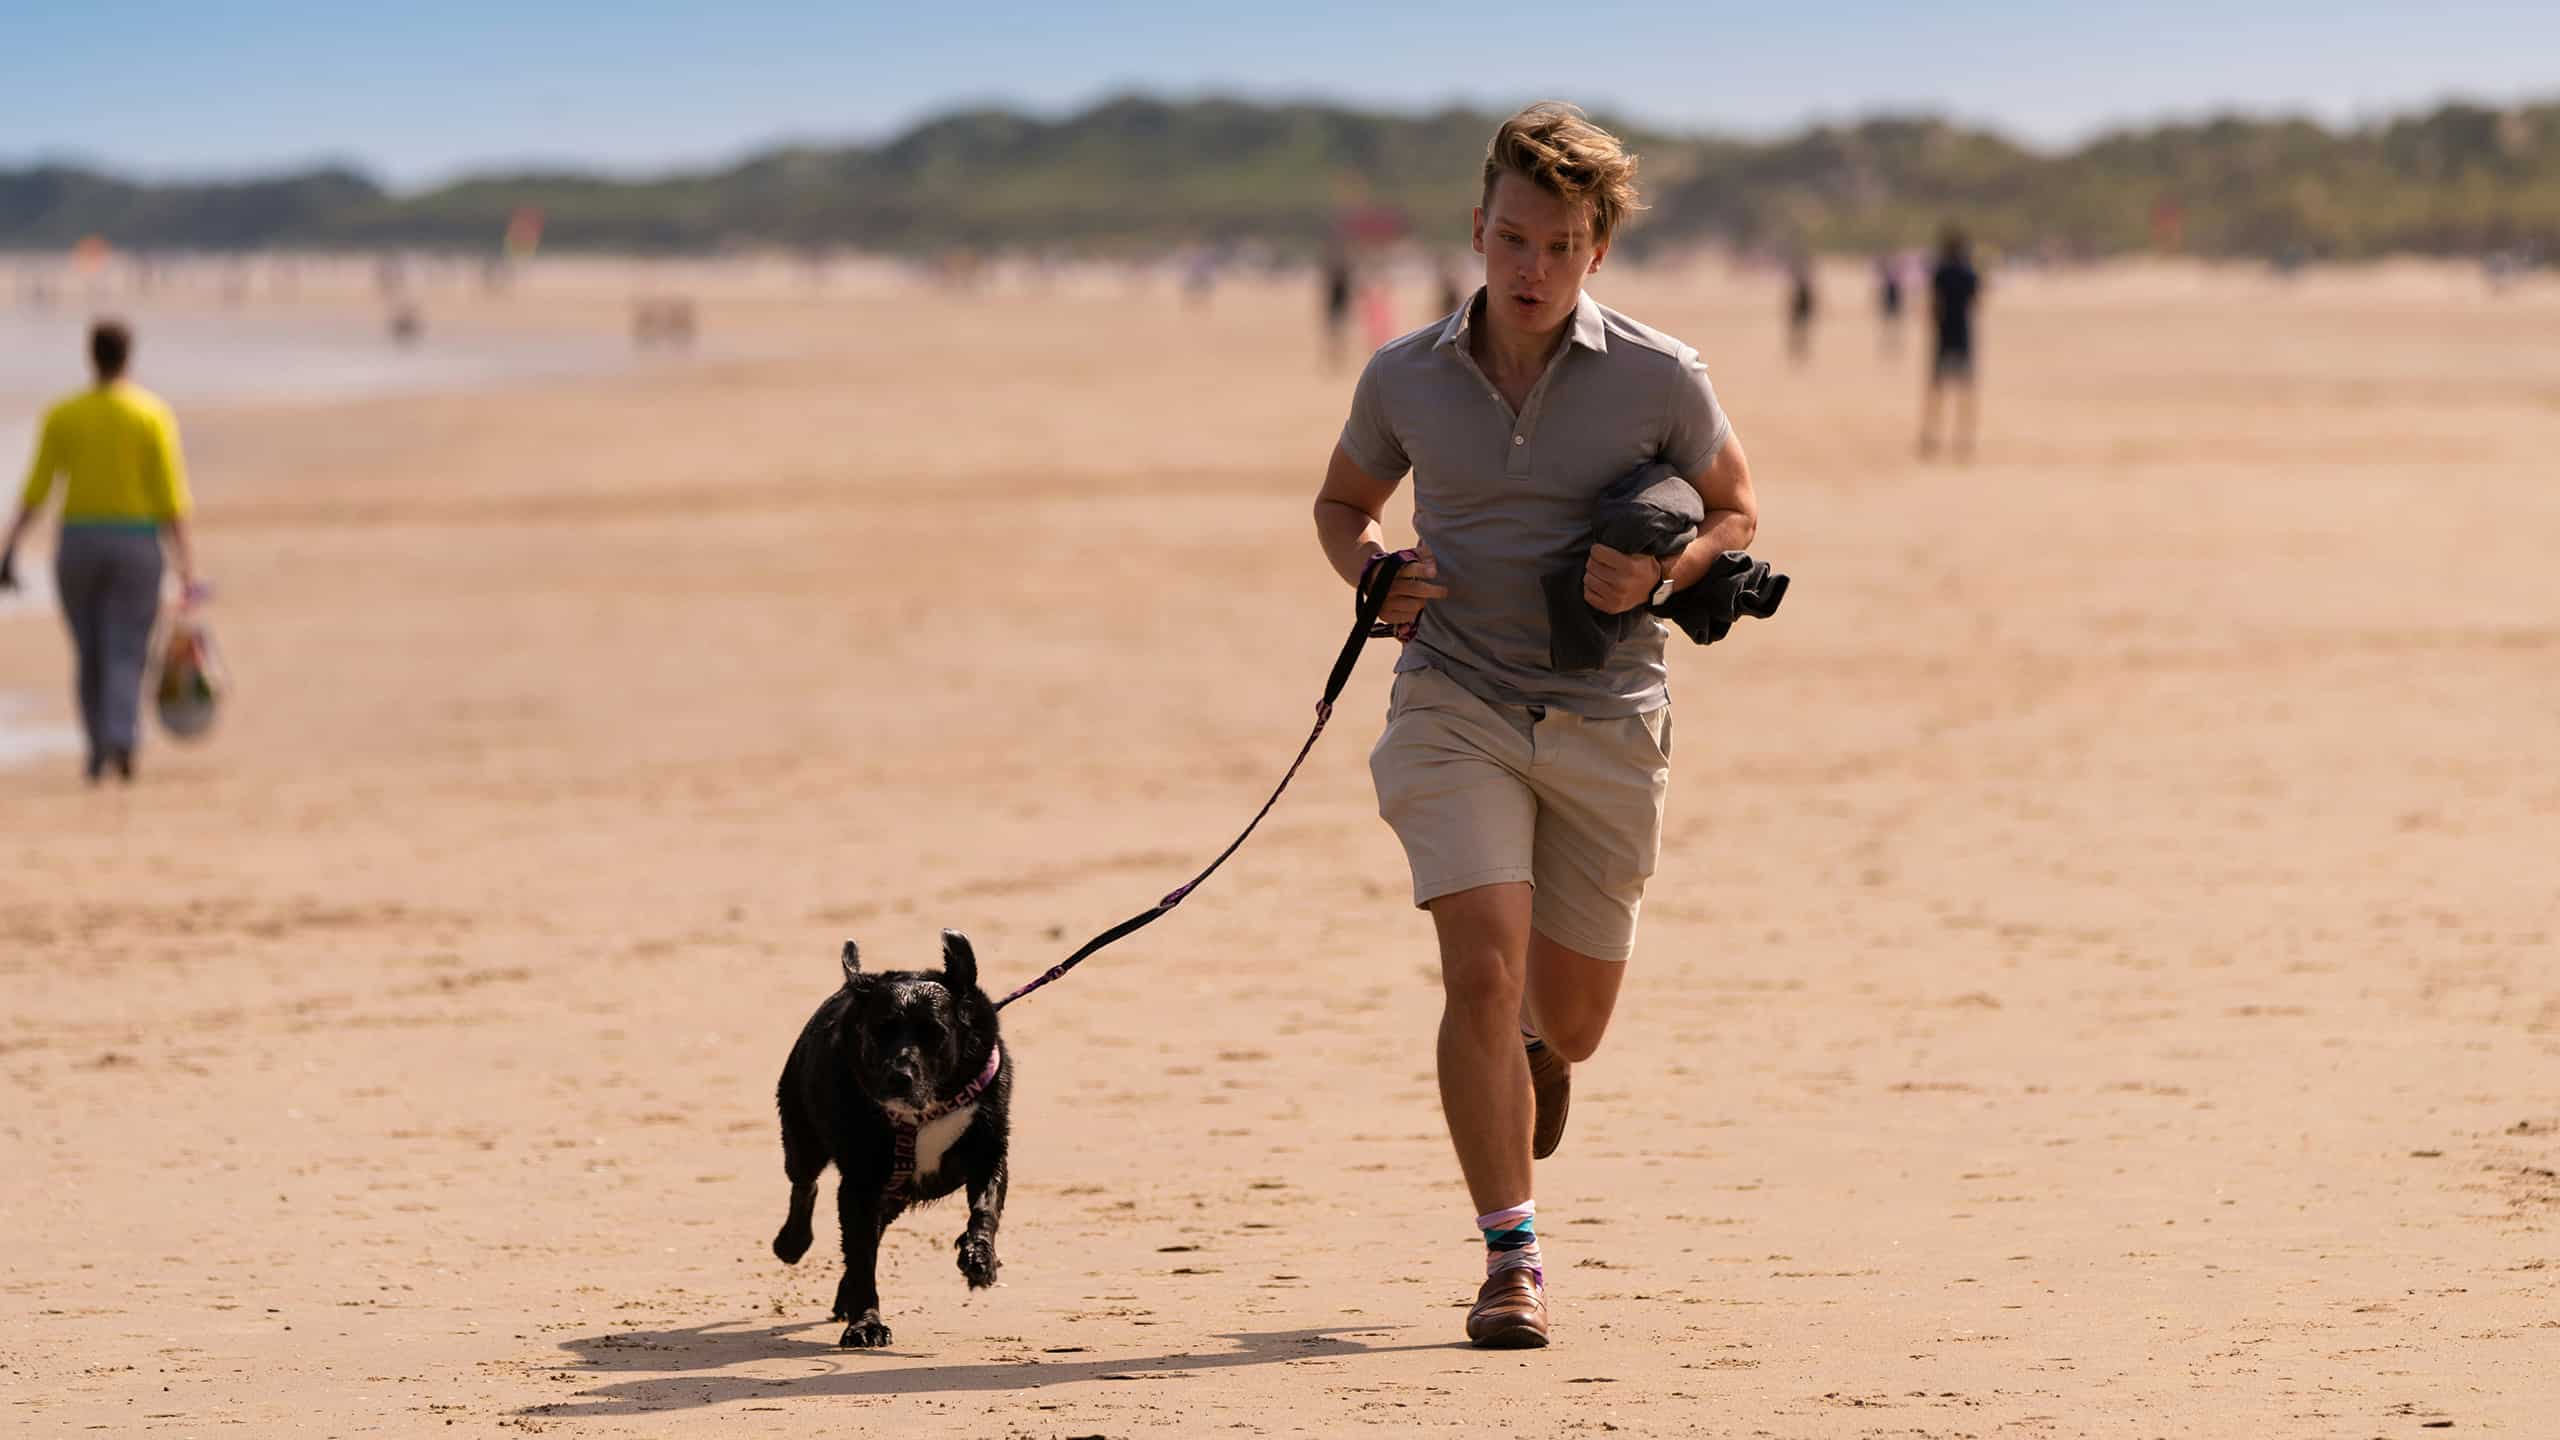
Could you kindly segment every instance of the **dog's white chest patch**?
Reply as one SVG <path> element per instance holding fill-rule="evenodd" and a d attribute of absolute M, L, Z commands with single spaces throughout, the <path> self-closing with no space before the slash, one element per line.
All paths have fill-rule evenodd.
<path fill-rule="evenodd" d="M 918 1128 L 915 1149 L 915 1172 L 918 1183 L 930 1182 L 939 1174 L 943 1156 L 972 1123 L 977 1107 L 972 1104 L 952 1111 Z"/>

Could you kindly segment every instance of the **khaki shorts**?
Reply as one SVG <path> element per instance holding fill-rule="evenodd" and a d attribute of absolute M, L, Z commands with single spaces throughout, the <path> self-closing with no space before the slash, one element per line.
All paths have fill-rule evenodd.
<path fill-rule="evenodd" d="M 1587 719 L 1550 707 L 1501 705 L 1486 701 L 1434 669 L 1397 675 L 1385 728 L 1370 759 L 1381 812 L 1409 856 L 1417 908 L 1449 894 L 1489 884 L 1522 881 L 1534 885 L 1533 926 L 1549 939 L 1595 958 L 1625 961 L 1632 953 L 1643 889 L 1658 863 L 1672 739 L 1670 707 L 1623 718 Z"/>

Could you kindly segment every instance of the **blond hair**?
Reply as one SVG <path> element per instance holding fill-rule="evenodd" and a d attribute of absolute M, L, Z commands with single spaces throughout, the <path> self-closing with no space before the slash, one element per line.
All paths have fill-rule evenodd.
<path fill-rule="evenodd" d="M 1578 106 L 1549 100 L 1528 106 L 1501 124 L 1488 147 L 1483 173 L 1485 206 L 1490 207 L 1496 181 L 1508 171 L 1563 199 L 1589 202 L 1595 241 L 1606 241 L 1629 213 L 1641 208 L 1634 181 L 1638 158 L 1627 152 L 1618 138 L 1591 122 Z"/>

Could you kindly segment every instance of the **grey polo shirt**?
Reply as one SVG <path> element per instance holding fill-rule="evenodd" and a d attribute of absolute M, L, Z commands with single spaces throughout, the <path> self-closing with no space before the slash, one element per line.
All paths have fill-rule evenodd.
<path fill-rule="evenodd" d="M 1644 713 L 1667 703 L 1664 624 L 1639 625 L 1598 670 L 1567 674 L 1552 670 L 1541 575 L 1583 561 L 1600 492 L 1633 470 L 1659 459 L 1692 478 L 1704 473 L 1730 431 L 1695 349 L 1582 296 L 1564 342 L 1516 415 L 1472 358 L 1468 335 L 1484 294 L 1478 296 L 1445 321 L 1391 342 L 1376 352 L 1361 375 L 1340 444 L 1362 471 L 1384 483 L 1414 474 L 1416 529 L 1433 553 L 1448 596 L 1428 603 L 1396 669 L 1435 668 L 1490 702 L 1552 706 L 1594 719 Z"/>

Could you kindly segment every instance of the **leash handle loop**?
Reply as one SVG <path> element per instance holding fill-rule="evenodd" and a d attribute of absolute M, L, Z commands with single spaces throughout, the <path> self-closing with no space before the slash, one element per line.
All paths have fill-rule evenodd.
<path fill-rule="evenodd" d="M 1377 618 L 1401 569 L 1420 558 L 1419 550 L 1403 549 L 1372 556 L 1365 564 L 1355 589 L 1356 607 L 1362 618 L 1361 630 L 1370 638 L 1412 639 L 1415 628 L 1412 624 L 1388 625 Z"/>

